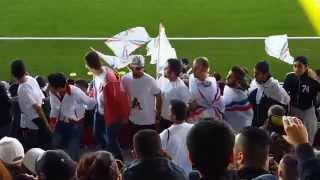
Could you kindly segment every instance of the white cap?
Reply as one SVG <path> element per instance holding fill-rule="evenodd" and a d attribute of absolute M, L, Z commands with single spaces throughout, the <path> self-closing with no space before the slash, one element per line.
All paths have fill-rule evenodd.
<path fill-rule="evenodd" d="M 23 161 L 23 165 L 30 171 L 34 174 L 36 174 L 36 167 L 35 169 L 37 161 L 40 159 L 45 152 L 43 149 L 37 148 L 33 148 L 31 149 L 26 153 L 24 158 Z"/>
<path fill-rule="evenodd" d="M 0 141 L 0 158 L 3 162 L 7 164 L 12 165 L 22 162 L 22 161 L 24 157 L 24 149 L 22 145 L 17 139 L 9 137 L 3 137 Z"/>
<path fill-rule="evenodd" d="M 143 68 L 145 63 L 144 57 L 141 55 L 132 55 L 131 57 L 130 55 L 131 61 L 131 66 L 141 68 Z"/>

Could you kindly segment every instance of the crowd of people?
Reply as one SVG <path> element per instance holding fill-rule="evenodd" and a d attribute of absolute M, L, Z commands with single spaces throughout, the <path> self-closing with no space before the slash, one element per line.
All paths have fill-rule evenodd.
<path fill-rule="evenodd" d="M 46 79 L 40 76 L 33 77 L 29 74 L 23 60 L 14 60 L 11 65 L 11 72 L 14 80 L 9 83 L 2 81 L 0 85 L 0 180 L 111 180 L 222 180 L 270 180 L 274 179 L 289 180 L 299 180 L 320 179 L 320 162 L 317 158 L 317 148 L 320 144 L 317 125 L 320 85 L 320 72 L 311 70 L 307 57 L 301 56 L 294 58 L 293 72 L 287 74 L 282 84 L 273 76 L 268 61 L 260 61 L 255 65 L 253 77 L 244 67 L 232 66 L 225 79 L 217 73 L 210 74 L 209 60 L 205 57 L 197 57 L 191 65 L 187 59 L 169 59 L 163 71 L 155 78 L 145 72 L 145 58 L 141 55 L 131 56 L 130 72 L 122 76 L 115 70 L 103 65 L 97 52 L 91 51 L 84 56 L 85 67 L 93 74 L 93 81 L 68 79 L 62 72 L 50 73 Z"/>

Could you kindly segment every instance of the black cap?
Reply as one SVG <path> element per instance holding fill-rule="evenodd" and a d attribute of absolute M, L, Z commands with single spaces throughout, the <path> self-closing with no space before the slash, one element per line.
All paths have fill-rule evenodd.
<path fill-rule="evenodd" d="M 255 69 L 262 73 L 267 74 L 267 73 L 270 74 L 270 70 L 269 65 L 267 61 L 261 61 L 257 63 L 255 67 Z"/>
<path fill-rule="evenodd" d="M 303 64 L 307 66 L 308 64 L 309 66 L 308 59 L 304 56 L 299 56 L 295 58 L 294 61 L 295 62 Z"/>
<path fill-rule="evenodd" d="M 38 175 L 43 175 L 49 180 L 53 179 L 60 180 L 67 180 L 72 178 L 75 174 L 76 167 L 76 163 L 72 160 L 68 154 L 61 150 L 49 150 L 45 152 L 45 153 L 36 164 L 36 170 Z"/>

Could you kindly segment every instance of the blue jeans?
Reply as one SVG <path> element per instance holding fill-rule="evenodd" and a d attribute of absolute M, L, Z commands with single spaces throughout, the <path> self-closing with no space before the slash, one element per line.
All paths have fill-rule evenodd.
<path fill-rule="evenodd" d="M 121 124 L 120 123 L 116 123 L 106 126 L 104 118 L 104 116 L 97 112 L 95 114 L 94 123 L 94 127 L 93 131 L 96 142 L 100 147 L 101 148 L 106 150 L 112 153 L 115 157 L 116 158 L 120 160 L 124 160 L 123 159 L 120 146 L 118 139 L 119 139 L 119 134 L 121 126 Z"/>
<path fill-rule="evenodd" d="M 58 121 L 53 136 L 52 142 L 53 148 L 58 149 L 64 149 L 69 154 L 72 159 L 76 161 L 79 160 L 80 156 L 80 146 L 82 133 L 83 127 L 82 122 L 73 122 L 65 123 L 67 122 Z"/>

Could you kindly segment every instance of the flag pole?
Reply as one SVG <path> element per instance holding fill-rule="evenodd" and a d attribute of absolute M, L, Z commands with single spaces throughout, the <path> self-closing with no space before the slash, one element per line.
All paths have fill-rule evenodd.
<path fill-rule="evenodd" d="M 161 53 L 160 54 L 161 42 L 160 44 L 161 40 L 161 29 L 162 23 L 159 24 L 159 28 L 158 43 L 158 57 L 156 67 L 156 71 L 157 75 L 156 76 L 158 80 L 160 77 L 158 70 L 159 70 L 159 65 Z"/>

